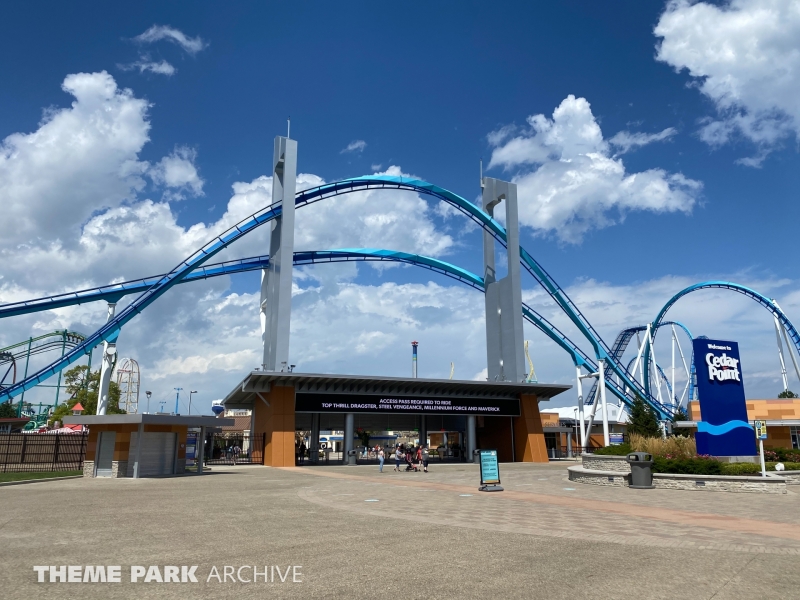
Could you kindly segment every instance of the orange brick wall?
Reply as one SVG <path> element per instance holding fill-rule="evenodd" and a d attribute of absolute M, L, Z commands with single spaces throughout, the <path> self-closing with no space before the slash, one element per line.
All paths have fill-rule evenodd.
<path fill-rule="evenodd" d="M 492 417 L 488 416 L 478 417 L 477 432 L 477 447 L 483 449 L 497 449 L 499 461 L 504 462 L 542 462 L 548 462 L 548 458 L 544 438 L 542 419 L 538 406 L 538 398 L 534 395 L 523 395 L 520 399 L 521 413 L 519 417 Z M 512 449 L 512 426 L 514 447 Z"/>
<path fill-rule="evenodd" d="M 771 420 L 794 419 L 800 419 L 800 399 L 770 399 L 766 400 L 746 400 L 748 419 L 753 420 Z"/>
<path fill-rule="evenodd" d="M 749 421 L 758 420 L 800 420 L 800 399 L 757 399 L 745 401 Z M 791 448 L 790 426 L 767 426 L 767 439 L 764 446 Z M 697 400 L 689 403 L 689 419 L 695 421 L 701 421 L 700 404 Z"/>
<path fill-rule="evenodd" d="M 539 413 L 538 400 L 535 395 L 521 395 L 520 400 L 521 416 L 514 419 L 515 461 L 520 462 L 549 462 L 544 438 L 543 427 L 543 415 Z M 558 415 L 556 414 L 556 425 L 558 422 Z"/>
<path fill-rule="evenodd" d="M 781 420 L 785 419 L 800 420 L 800 399 L 757 399 L 746 401 L 746 407 L 748 416 L 748 420 Z M 699 401 L 693 401 L 689 403 L 689 416 L 690 420 L 697 421 L 701 420 L 701 413 Z"/>
<path fill-rule="evenodd" d="M 266 446 L 263 458 L 263 464 L 268 466 L 283 467 L 295 466 L 295 387 L 281 387 L 275 386 L 268 392 L 260 393 L 269 404 L 268 407 L 257 395 L 254 399 L 254 414 L 253 418 L 256 437 L 266 433 Z"/>
<path fill-rule="evenodd" d="M 558 413 L 541 412 L 541 422 L 543 427 L 558 427 L 560 422 Z"/>

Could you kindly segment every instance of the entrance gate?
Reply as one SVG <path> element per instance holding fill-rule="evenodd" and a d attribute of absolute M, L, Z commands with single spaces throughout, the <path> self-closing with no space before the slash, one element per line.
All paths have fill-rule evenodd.
<path fill-rule="evenodd" d="M 257 433 L 252 439 L 249 432 L 238 432 L 216 433 L 210 436 L 206 444 L 206 464 L 211 465 L 234 464 L 234 449 L 238 447 L 240 451 L 236 457 L 235 464 L 263 464 L 263 454 L 266 442 L 266 433 Z"/>

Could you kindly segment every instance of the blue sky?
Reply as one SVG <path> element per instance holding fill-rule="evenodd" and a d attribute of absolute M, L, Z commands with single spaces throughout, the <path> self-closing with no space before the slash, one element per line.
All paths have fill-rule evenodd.
<path fill-rule="evenodd" d="M 618 328 L 646 321 L 681 285 L 705 279 L 735 279 L 775 296 L 790 315 L 799 301 L 789 224 L 797 221 L 799 84 L 797 2 L 739 0 L 729 3 L 558 2 L 432 3 L 399 6 L 373 3 L 138 3 L 131 11 L 101 3 L 31 3 L 4 7 L 0 27 L 0 134 L 7 152 L 0 179 L 15 218 L 30 221 L 0 248 L 5 265 L 20 263 L 21 245 L 41 249 L 41 256 L 23 267 L 0 269 L 0 302 L 103 283 L 111 279 L 147 275 L 171 267 L 230 213 L 234 184 L 253 182 L 268 172 L 274 135 L 285 133 L 288 115 L 299 146 L 299 171 L 329 181 L 397 168 L 475 200 L 478 195 L 478 160 L 483 157 L 489 175 L 519 181 L 524 245 L 578 301 L 610 344 Z M 465 379 L 479 376 L 483 359 L 480 299 L 446 281 L 404 267 L 380 271 L 362 266 L 301 271 L 295 322 L 299 364 L 309 370 L 405 374 L 410 337 L 426 338 L 432 354 L 448 350 L 427 374 L 446 377 L 452 359 Z M 248 294 L 258 291 L 256 274 L 183 291 L 130 332 L 131 347 L 163 388 L 204 386 L 212 397 L 223 395 L 250 366 L 254 344 Z M 138 121 L 114 144 L 98 141 L 97 156 L 119 156 L 119 162 L 100 167 L 37 155 L 20 168 L 11 135 L 32 136 L 76 100 L 60 86 L 69 75 L 103 73 L 117 86 L 112 99 L 120 110 L 137 99 Z M 780 387 L 770 314 L 754 305 L 711 291 L 680 309 L 694 333 L 739 340 L 755 374 L 747 395 L 765 397 Z M 427 213 L 407 223 L 410 232 L 376 236 L 396 249 L 431 254 L 475 271 L 480 270 L 479 236 L 457 217 L 444 217 L 429 203 Z M 340 224 L 365 216 L 357 202 L 308 224 L 297 249 L 328 249 L 327 242 L 357 247 L 373 240 Z M 90 331 L 102 316 L 100 306 L 18 321 L 0 331 L 0 342 L 11 343 L 54 325 Z M 70 196 L 52 191 L 48 204 L 25 215 L 24 178 L 34 176 L 57 191 L 74 178 L 96 182 Z M 570 383 L 570 363 L 532 333 L 539 378 Z M 333 329 L 308 317 L 343 300 L 342 293 L 364 299 L 352 322 Z M 65 144 L 93 121 L 88 107 L 83 123 L 77 114 L 44 148 Z M 380 199 L 393 218 L 419 206 L 414 199 Z M 111 239 L 102 227 L 120 228 L 120 217 L 151 251 L 137 249 L 137 236 Z M 419 295 L 421 306 L 395 306 L 381 319 L 380 305 Z M 66 216 L 48 228 L 45 213 L 57 204 Z M 243 303 L 223 325 L 210 314 Z M 147 228 L 168 214 L 175 220 L 168 232 Z M 140 221 L 146 201 L 167 211 Z M 83 267 L 60 270 L 52 251 Z M 548 306 L 530 281 L 526 298 Z M 229 257 L 260 252 L 255 242 Z M 135 162 L 138 172 L 109 180 Z M 165 322 L 176 328 L 164 341 L 159 338 Z M 427 229 L 445 245 L 413 233 Z M 527 119 L 542 114 L 538 131 Z M 206 337 L 227 341 L 197 346 Z M 335 240 L 324 230 L 343 227 Z M 551 194 L 546 205 L 532 199 Z M 208 227 L 192 237 L 198 222 Z"/>

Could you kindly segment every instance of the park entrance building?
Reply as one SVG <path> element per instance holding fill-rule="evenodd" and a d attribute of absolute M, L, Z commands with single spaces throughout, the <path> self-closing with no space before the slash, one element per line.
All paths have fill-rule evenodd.
<path fill-rule="evenodd" d="M 277 467 L 294 466 L 296 430 L 311 431 L 309 453 L 312 458 L 318 456 L 320 429 L 344 430 L 344 451 L 352 449 L 356 428 L 371 430 L 418 430 L 423 441 L 433 432 L 447 431 L 463 433 L 466 460 L 472 460 L 474 449 L 496 448 L 501 461 L 544 462 L 548 460 L 538 403 L 567 390 L 570 386 L 527 383 L 425 379 L 253 371 L 223 401 L 227 409 L 251 409 L 253 436 L 265 434 L 266 442 L 261 461 L 254 455 L 254 462 Z"/>

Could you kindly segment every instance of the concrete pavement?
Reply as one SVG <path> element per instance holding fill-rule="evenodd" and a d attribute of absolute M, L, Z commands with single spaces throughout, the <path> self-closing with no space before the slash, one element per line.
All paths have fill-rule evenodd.
<path fill-rule="evenodd" d="M 267 596 L 293 598 L 600 598 L 790 598 L 798 595 L 797 555 L 800 551 L 800 496 L 793 489 L 786 496 L 600 488 L 567 482 L 565 463 L 500 465 L 505 493 L 478 493 L 478 469 L 470 464 L 433 464 L 431 473 L 394 473 L 388 463 L 381 475 L 374 466 L 277 469 L 262 467 L 216 467 L 209 475 L 162 479 L 82 479 L 41 483 L 0 489 L 3 511 L 0 521 L 0 593 L 5 598 L 246 598 Z M 37 583 L 33 565 L 121 565 L 123 583 Z M 247 565 L 287 567 L 300 566 L 302 583 L 220 582 L 208 574 Z M 196 566 L 197 583 L 130 583 L 130 566 Z M 252 578 L 252 570 L 244 568 L 243 579 Z"/>

